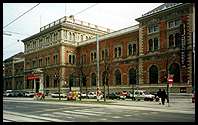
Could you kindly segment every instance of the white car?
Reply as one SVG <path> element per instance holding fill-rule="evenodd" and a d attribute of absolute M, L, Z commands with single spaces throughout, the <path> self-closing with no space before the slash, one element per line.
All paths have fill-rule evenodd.
<path fill-rule="evenodd" d="M 95 92 L 89 92 L 88 94 L 88 98 L 91 99 L 96 99 L 96 95 Z"/>
<path fill-rule="evenodd" d="M 86 98 L 87 97 L 86 93 L 81 93 L 80 96 L 81 94 L 81 98 Z"/>
<path fill-rule="evenodd" d="M 97 96 L 95 92 L 89 92 L 88 95 L 88 99 L 96 99 L 97 97 Z M 100 94 L 98 98 L 101 99 L 103 98 L 103 94 Z"/>
<path fill-rule="evenodd" d="M 60 97 L 59 96 L 59 92 L 54 92 L 56 93 L 52 93 L 51 96 L 51 97 L 56 98 Z M 67 95 L 60 92 L 60 96 L 61 98 L 65 98 L 66 96 Z"/>
<path fill-rule="evenodd" d="M 33 97 L 35 93 L 33 92 L 25 92 L 25 97 Z"/>
<path fill-rule="evenodd" d="M 149 94 L 147 94 L 145 90 L 134 90 L 134 94 L 130 94 L 130 97 L 135 100 L 140 100 L 149 101 L 153 101 L 155 97 L 155 95 Z"/>

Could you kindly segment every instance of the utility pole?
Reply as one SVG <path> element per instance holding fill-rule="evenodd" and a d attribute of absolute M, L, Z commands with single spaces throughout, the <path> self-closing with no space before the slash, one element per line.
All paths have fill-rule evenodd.
<path fill-rule="evenodd" d="M 97 92 L 96 90 L 97 97 L 97 101 L 99 101 L 99 45 L 98 34 L 96 35 L 97 49 Z"/>

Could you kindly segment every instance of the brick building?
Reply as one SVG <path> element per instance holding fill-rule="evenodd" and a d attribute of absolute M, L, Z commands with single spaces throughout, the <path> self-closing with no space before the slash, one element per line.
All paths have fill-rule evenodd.
<path fill-rule="evenodd" d="M 4 59 L 3 65 L 4 63 L 4 78 L 3 76 L 4 80 L 3 86 L 4 88 L 3 87 L 4 90 L 13 89 L 11 90 L 16 89 L 24 89 L 24 59 L 23 54 L 25 53 L 21 52 L 17 54 L 5 60 Z"/>
<path fill-rule="evenodd" d="M 66 88 L 70 85 L 74 88 L 80 88 L 80 78 L 87 82 L 82 82 L 83 89 L 96 89 L 97 80 L 96 65 L 96 34 L 99 34 L 99 57 L 100 63 L 99 78 L 100 86 L 103 86 L 105 73 L 108 70 L 108 83 L 112 91 L 113 90 L 128 90 L 132 87 L 135 87 L 147 89 L 153 89 L 157 87 L 166 87 L 166 82 L 167 74 L 174 74 L 174 82 L 173 91 L 178 92 L 180 87 L 186 87 L 188 92 L 191 92 L 192 88 L 192 37 L 194 24 L 193 19 L 194 13 L 193 8 L 193 4 L 189 3 L 166 3 L 156 8 L 136 19 L 140 23 L 137 25 L 129 27 L 113 32 L 109 29 L 105 28 L 82 21 L 76 20 L 73 16 L 69 17 L 64 17 L 56 21 L 41 28 L 39 33 L 23 40 L 25 48 L 24 56 L 25 62 L 24 89 L 36 89 L 35 86 L 39 86 L 41 82 L 45 89 L 56 91 L 59 87 L 62 89 Z M 37 73 L 38 69 L 42 73 Z M 36 79 L 31 79 L 33 75 Z"/>

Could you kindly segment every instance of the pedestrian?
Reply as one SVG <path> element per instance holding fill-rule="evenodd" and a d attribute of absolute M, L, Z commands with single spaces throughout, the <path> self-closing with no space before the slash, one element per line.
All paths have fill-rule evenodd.
<path fill-rule="evenodd" d="M 163 92 L 162 90 L 161 95 L 162 105 L 164 105 L 165 101 L 165 100 L 167 97 L 167 95 L 165 89 L 163 89 Z"/>
<path fill-rule="evenodd" d="M 161 98 L 162 92 L 160 88 L 157 93 L 157 98 L 159 98 L 159 104 L 161 104 Z"/>

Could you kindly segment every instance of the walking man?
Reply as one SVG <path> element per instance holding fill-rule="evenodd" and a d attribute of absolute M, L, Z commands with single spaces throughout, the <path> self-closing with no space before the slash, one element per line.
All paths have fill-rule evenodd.
<path fill-rule="evenodd" d="M 163 89 L 163 92 L 162 90 L 161 95 L 162 105 L 164 105 L 165 101 L 165 100 L 167 97 L 167 95 L 165 89 Z"/>
<path fill-rule="evenodd" d="M 159 104 L 161 104 L 161 98 L 162 92 L 160 88 L 157 93 L 157 97 L 159 98 Z"/>

